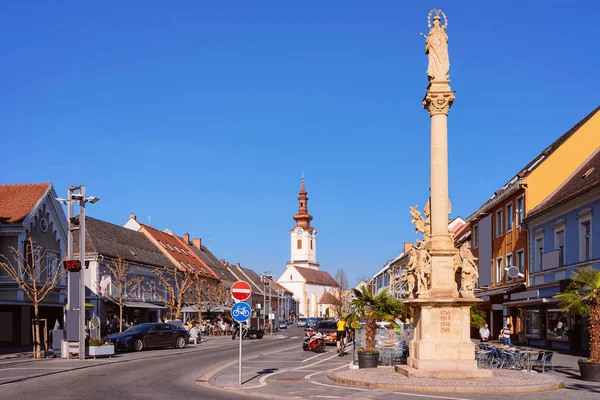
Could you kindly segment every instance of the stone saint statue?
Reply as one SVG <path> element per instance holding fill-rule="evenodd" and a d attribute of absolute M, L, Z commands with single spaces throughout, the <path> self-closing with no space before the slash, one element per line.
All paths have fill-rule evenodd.
<path fill-rule="evenodd" d="M 474 289 L 479 277 L 478 272 L 478 268 L 476 263 L 476 259 L 473 255 L 467 243 L 463 243 L 460 248 L 459 252 L 461 261 L 461 284 L 460 293 L 462 297 L 474 297 Z"/>
<path fill-rule="evenodd" d="M 417 258 L 418 257 L 416 249 L 413 247 L 409 252 L 409 259 L 406 266 L 406 274 L 404 280 L 408 281 L 407 282 L 407 290 L 409 299 L 414 299 L 414 291 L 416 278 L 415 277 L 416 274 Z"/>
<path fill-rule="evenodd" d="M 430 31 L 426 38 L 426 47 L 425 52 L 428 56 L 429 62 L 427 72 L 430 81 L 435 80 L 447 81 L 449 78 L 448 73 L 450 65 L 448 51 L 448 37 L 446 33 L 447 23 L 447 18 L 443 26 L 440 25 L 441 18 L 440 16 L 441 10 L 433 10 L 429 13 L 435 13 L 433 20 L 433 28 L 430 24 Z"/>
<path fill-rule="evenodd" d="M 424 236 L 424 241 L 427 242 L 429 241 L 430 233 L 430 219 L 428 214 L 426 214 L 427 219 L 424 219 L 421 213 L 417 208 L 417 206 L 413 206 L 415 207 L 411 207 L 410 214 L 412 218 L 411 223 L 414 224 L 416 232 L 421 232 Z"/>
<path fill-rule="evenodd" d="M 429 287 L 431 271 L 431 257 L 428 251 L 423 244 L 420 242 L 415 246 L 415 250 L 417 255 L 415 269 L 415 273 L 418 283 L 417 294 L 419 298 L 428 297 L 429 295 Z"/>

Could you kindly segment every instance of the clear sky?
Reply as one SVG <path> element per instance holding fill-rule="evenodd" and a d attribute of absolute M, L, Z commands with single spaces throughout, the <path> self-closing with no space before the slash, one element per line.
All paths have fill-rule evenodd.
<path fill-rule="evenodd" d="M 88 208 L 91 216 L 122 225 L 132 212 L 154 227 L 202 237 L 217 256 L 259 271 L 270 270 L 279 276 L 289 258 L 289 230 L 293 228 L 301 173 L 305 172 L 310 212 L 318 232 L 318 257 L 324 270 L 346 269 L 352 284 L 357 276 L 370 275 L 401 251 L 402 243 L 416 239 L 408 212 L 411 205 L 425 205 L 429 184 L 429 116 L 421 105 L 427 83 L 423 33 L 428 33 L 426 16 L 430 8 L 441 8 L 447 13 L 452 86 L 457 95 L 449 117 L 451 215 L 467 217 L 538 153 L 600 104 L 598 21 L 600 2 L 594 1 L 334 1 L 145 1 L 7 1 L 0 3 L 0 87 L 1 183 L 52 182 L 63 197 L 69 185 L 83 184 L 102 201 Z"/>

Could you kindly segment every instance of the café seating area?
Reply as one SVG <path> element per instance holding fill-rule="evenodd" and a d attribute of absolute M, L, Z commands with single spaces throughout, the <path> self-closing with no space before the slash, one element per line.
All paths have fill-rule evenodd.
<path fill-rule="evenodd" d="M 533 349 L 517 346 L 508 346 L 504 345 L 500 342 L 492 342 L 488 344 L 479 344 L 479 348 L 476 351 L 476 359 L 480 367 L 503 369 L 521 370 L 530 372 L 534 371 L 542 373 L 551 368 L 554 371 L 552 360 L 554 352 L 552 351 Z"/>

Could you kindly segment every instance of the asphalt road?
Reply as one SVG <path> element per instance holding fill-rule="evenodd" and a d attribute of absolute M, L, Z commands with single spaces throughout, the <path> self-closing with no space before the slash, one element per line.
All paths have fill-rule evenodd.
<path fill-rule="evenodd" d="M 183 355 L 169 356 L 169 350 L 148 350 L 155 353 L 156 357 L 104 365 L 26 380 L 0 386 L 0 399 L 78 399 L 101 400 L 114 399 L 243 399 L 249 396 L 214 389 L 197 383 L 199 378 L 225 364 L 236 361 L 238 356 L 238 347 L 232 343 L 231 347 L 198 351 Z M 290 329 L 261 340 L 244 340 L 244 356 L 251 357 L 283 349 L 292 346 L 298 347 L 302 330 Z"/>

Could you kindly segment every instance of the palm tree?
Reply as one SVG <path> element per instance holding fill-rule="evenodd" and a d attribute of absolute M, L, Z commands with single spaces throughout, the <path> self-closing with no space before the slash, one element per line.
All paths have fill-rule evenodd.
<path fill-rule="evenodd" d="M 354 298 L 351 303 L 353 310 L 346 318 L 347 322 L 352 322 L 364 318 L 365 322 L 366 336 L 365 351 L 375 351 L 375 338 L 377 327 L 376 322 L 379 320 L 391 322 L 396 327 L 394 319 L 402 314 L 404 310 L 404 306 L 402 302 L 387 294 L 387 289 L 382 290 L 376 297 L 368 288 L 364 287 L 360 290 L 353 288 Z"/>
<path fill-rule="evenodd" d="M 566 291 L 555 296 L 560 302 L 559 305 L 566 311 L 570 311 L 580 315 L 589 315 L 590 351 L 590 362 L 600 362 L 600 271 L 590 268 L 577 268 L 571 277 L 572 281 Z"/>

